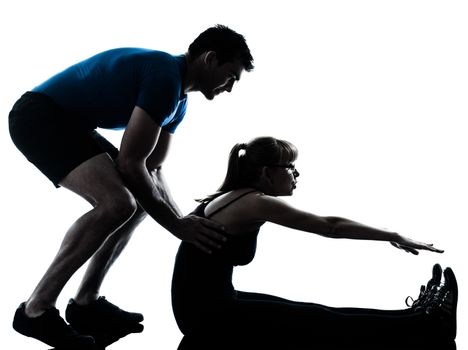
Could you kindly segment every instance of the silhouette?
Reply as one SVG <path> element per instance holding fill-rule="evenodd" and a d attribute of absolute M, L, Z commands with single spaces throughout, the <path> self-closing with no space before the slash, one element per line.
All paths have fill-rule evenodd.
<path fill-rule="evenodd" d="M 122 310 L 100 295 L 100 287 L 109 269 L 125 247 L 133 231 L 148 214 L 169 232 L 205 251 L 210 251 L 224 238 L 222 226 L 197 216 L 183 216 L 170 194 L 163 175 L 162 165 L 167 155 L 172 136 L 185 114 L 188 92 L 200 91 L 209 101 L 222 92 L 230 92 L 243 72 L 253 70 L 253 59 L 243 36 L 225 26 L 217 25 L 201 33 L 189 47 L 186 54 L 175 56 L 164 52 L 138 48 L 121 48 L 105 51 L 72 66 L 24 94 L 15 104 L 9 116 L 10 134 L 16 146 L 56 187 L 64 187 L 88 201 L 94 207 L 74 223 L 66 234 L 56 256 L 28 300 L 19 306 L 12 325 L 21 334 L 35 338 L 51 346 L 69 349 L 94 349 L 130 332 L 142 332 L 143 314 Z M 90 263 L 77 293 L 67 306 L 66 315 L 69 325 L 61 318 L 55 306 L 58 295 L 71 276 L 90 258 Z M 95 131 L 96 127 L 125 130 L 119 150 Z M 96 340 L 103 339 L 103 333 L 106 341 L 96 345 Z"/>
<path fill-rule="evenodd" d="M 255 257 L 257 236 L 262 225 L 269 222 L 331 238 L 343 238 L 388 241 L 395 247 L 417 255 L 419 250 L 443 253 L 431 244 L 415 241 L 400 234 L 373 228 L 344 218 L 318 216 L 295 208 L 275 197 L 293 195 L 299 174 L 294 165 L 298 150 L 289 142 L 269 137 L 259 137 L 246 144 L 236 144 L 230 153 L 227 173 L 224 182 L 216 193 L 201 200 L 193 214 L 216 221 L 226 227 L 228 239 L 221 249 L 208 255 L 189 242 L 181 242 L 175 262 L 172 285 L 172 297 L 173 311 L 178 325 L 184 337 L 178 349 L 363 349 L 367 347 L 375 349 L 391 348 L 398 349 L 434 346 L 441 343 L 445 349 L 453 346 L 456 333 L 456 311 L 458 294 L 456 279 L 451 267 L 443 271 L 439 264 L 434 265 L 431 279 L 422 287 L 420 295 L 410 308 L 399 310 L 382 310 L 358 308 L 337 308 L 313 303 L 297 302 L 270 295 L 236 290 L 232 283 L 233 266 L 246 265 Z"/>

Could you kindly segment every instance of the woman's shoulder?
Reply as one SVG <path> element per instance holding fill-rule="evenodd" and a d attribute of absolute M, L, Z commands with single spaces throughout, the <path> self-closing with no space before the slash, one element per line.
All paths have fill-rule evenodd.
<path fill-rule="evenodd" d="M 265 195 L 261 192 L 252 188 L 242 188 L 223 193 L 216 197 L 210 201 L 205 203 L 204 212 L 207 217 L 213 215 L 218 212 L 232 205 L 233 207 L 235 203 L 242 203 L 243 206 L 249 206 L 249 203 L 252 204 L 261 196 Z"/>

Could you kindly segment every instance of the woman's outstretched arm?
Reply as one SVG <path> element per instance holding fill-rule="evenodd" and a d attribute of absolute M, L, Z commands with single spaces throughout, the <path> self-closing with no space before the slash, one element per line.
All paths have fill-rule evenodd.
<path fill-rule="evenodd" d="M 304 211 L 295 208 L 284 201 L 275 197 L 264 195 L 258 195 L 251 199 L 253 207 L 250 212 L 254 220 L 261 221 L 267 221 L 295 229 L 318 234 L 330 238 L 343 238 L 365 240 L 386 241 L 391 242 L 393 246 L 418 255 L 418 250 L 426 250 L 434 252 L 442 253 L 443 251 L 436 248 L 431 244 L 415 241 L 397 233 L 368 226 L 345 218 L 328 216 L 320 216 Z"/>

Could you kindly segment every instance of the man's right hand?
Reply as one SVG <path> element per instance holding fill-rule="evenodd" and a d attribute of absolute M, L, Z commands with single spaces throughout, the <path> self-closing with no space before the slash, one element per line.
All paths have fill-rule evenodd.
<path fill-rule="evenodd" d="M 226 235 L 226 229 L 221 225 L 211 220 L 193 215 L 188 215 L 180 219 L 178 227 L 173 234 L 180 239 L 193 244 L 206 253 L 211 254 L 213 250 L 221 248 L 221 244 L 227 240 Z"/>

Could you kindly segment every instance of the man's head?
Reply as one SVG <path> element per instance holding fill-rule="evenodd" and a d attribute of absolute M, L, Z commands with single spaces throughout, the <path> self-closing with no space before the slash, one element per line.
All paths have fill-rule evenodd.
<path fill-rule="evenodd" d="M 189 47 L 189 54 L 192 60 L 207 52 L 211 51 L 215 52 L 220 65 L 237 60 L 243 65 L 244 70 L 249 71 L 253 69 L 253 59 L 244 37 L 226 26 L 222 25 L 217 25 L 207 29 L 196 38 Z"/>
<path fill-rule="evenodd" d="M 209 28 L 200 34 L 189 47 L 188 54 L 188 58 L 189 64 L 195 68 L 194 74 L 190 82 L 191 88 L 202 92 L 206 98 L 211 100 L 218 94 L 224 91 L 230 92 L 235 81 L 239 80 L 243 70 L 249 71 L 253 69 L 253 59 L 244 37 L 227 27 L 222 25 L 218 25 Z"/>

